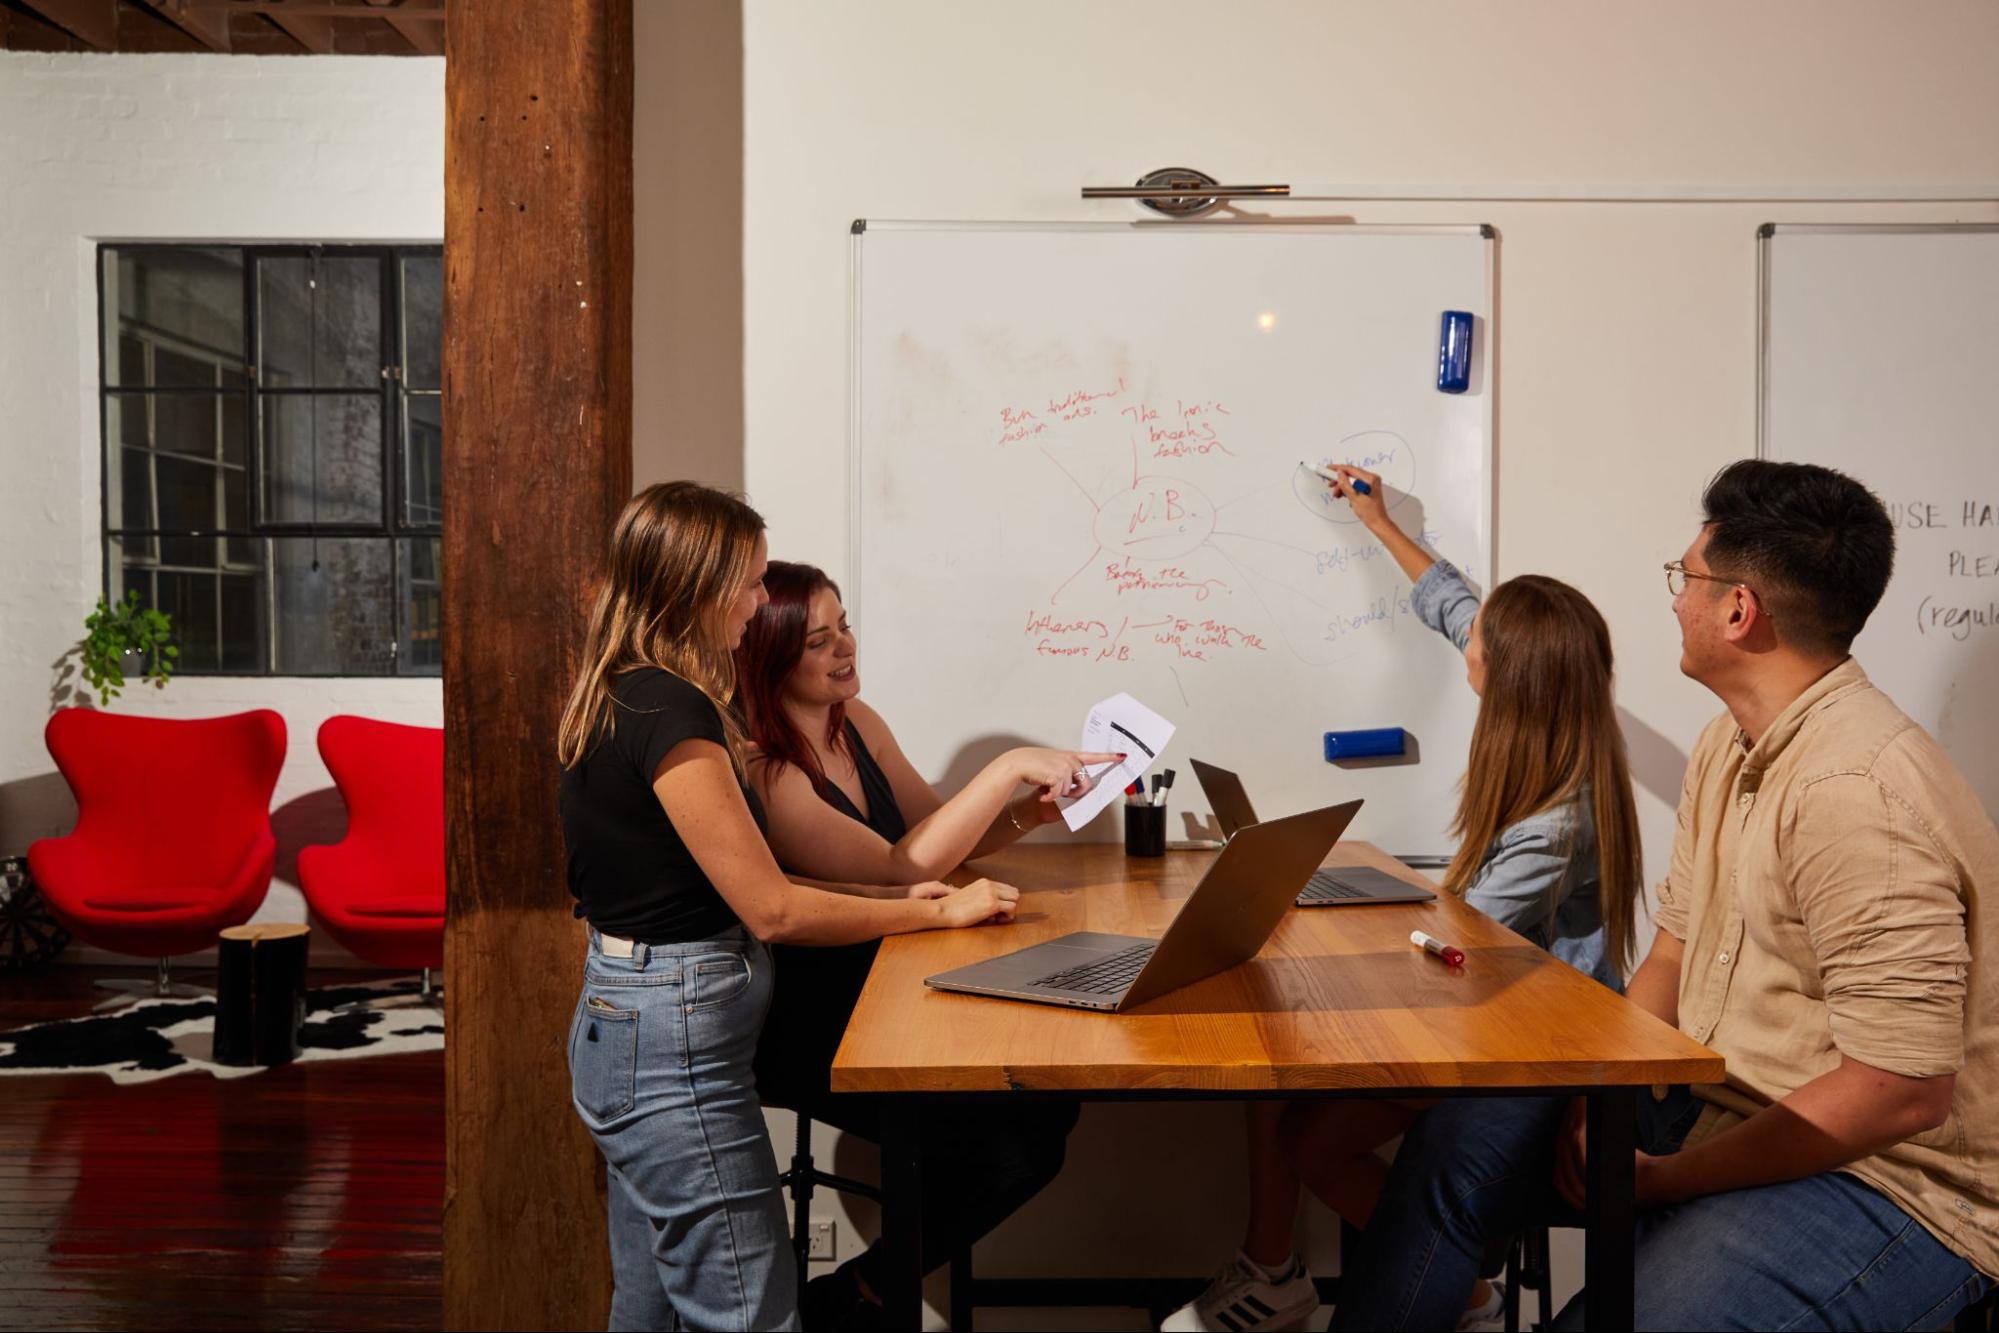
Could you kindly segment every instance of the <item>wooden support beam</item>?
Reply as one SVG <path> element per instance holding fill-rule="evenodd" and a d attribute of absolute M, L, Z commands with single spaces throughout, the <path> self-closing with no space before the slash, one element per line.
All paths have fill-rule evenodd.
<path fill-rule="evenodd" d="M 97 50 L 116 50 L 118 43 L 117 0 L 21 0 L 27 9 Z"/>
<path fill-rule="evenodd" d="M 580 650 L 589 591 L 601 570 L 612 522 L 631 492 L 632 0 L 539 0 L 456 7 L 446 31 L 444 674 L 447 836 L 447 1183 L 444 1222 L 444 1327 L 456 1329 L 603 1328 L 610 1296 L 601 1164 L 571 1105 L 564 1041 L 581 979 L 585 936 L 571 912 L 556 804 L 555 726 Z"/>
<path fill-rule="evenodd" d="M 194 37 L 210 50 L 225 53 L 231 50 L 228 13 L 213 7 L 198 7 L 190 5 L 187 0 L 146 0 L 150 7 L 183 31 Z"/>

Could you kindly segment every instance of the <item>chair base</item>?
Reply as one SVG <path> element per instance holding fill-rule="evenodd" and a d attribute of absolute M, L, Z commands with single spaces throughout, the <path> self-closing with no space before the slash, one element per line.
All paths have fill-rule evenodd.
<path fill-rule="evenodd" d="M 95 983 L 97 989 L 113 992 L 112 996 L 94 1006 L 93 1012 L 113 1011 L 149 998 L 215 999 L 214 989 L 172 981 L 170 959 L 163 957 L 157 960 L 157 975 L 151 980 L 134 978 L 101 980 Z"/>

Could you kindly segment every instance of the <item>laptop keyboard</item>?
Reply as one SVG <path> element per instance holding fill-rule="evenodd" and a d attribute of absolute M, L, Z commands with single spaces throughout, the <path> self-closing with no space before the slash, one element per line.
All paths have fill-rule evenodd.
<path fill-rule="evenodd" d="M 1301 899 L 1321 901 L 1364 898 L 1372 896 L 1364 891 L 1344 883 L 1328 871 L 1320 870 L 1313 875 L 1299 895 Z"/>
<path fill-rule="evenodd" d="M 1146 941 L 1126 948 L 1089 963 L 1062 970 L 1040 978 L 1033 985 L 1096 994 L 1115 994 L 1127 988 L 1143 968 L 1156 947 L 1156 941 Z"/>

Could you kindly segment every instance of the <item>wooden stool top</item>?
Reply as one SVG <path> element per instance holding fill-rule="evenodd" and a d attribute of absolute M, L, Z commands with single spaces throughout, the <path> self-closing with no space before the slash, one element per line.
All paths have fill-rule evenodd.
<path fill-rule="evenodd" d="M 305 923 L 268 922 L 246 924 L 225 928 L 220 931 L 220 939 L 234 941 L 248 941 L 253 945 L 257 943 L 306 936 L 310 934 L 310 926 Z"/>

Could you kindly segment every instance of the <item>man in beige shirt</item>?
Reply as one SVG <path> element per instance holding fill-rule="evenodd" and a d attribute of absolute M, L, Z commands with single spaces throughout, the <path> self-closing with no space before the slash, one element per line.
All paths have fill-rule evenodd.
<path fill-rule="evenodd" d="M 1689 763 L 1653 947 L 1627 987 L 1629 997 L 1726 1057 L 1727 1083 L 1670 1094 L 1643 1117 L 1638 1161 L 1637 1328 L 1934 1328 L 1986 1291 L 1999 1267 L 1999 927 L 1978 900 L 1999 891 L 1999 832 L 1945 751 L 1870 683 L 1847 649 L 1887 587 L 1894 532 L 1880 501 L 1854 480 L 1820 467 L 1744 460 L 1710 483 L 1700 535 L 1667 573 L 1683 638 L 1682 669 L 1728 705 L 1703 735 Z M 1556 1173 L 1564 1194 L 1580 1198 L 1582 1135 L 1573 1121 Z M 1557 1326 L 1580 1327 L 1578 1299 Z"/>

